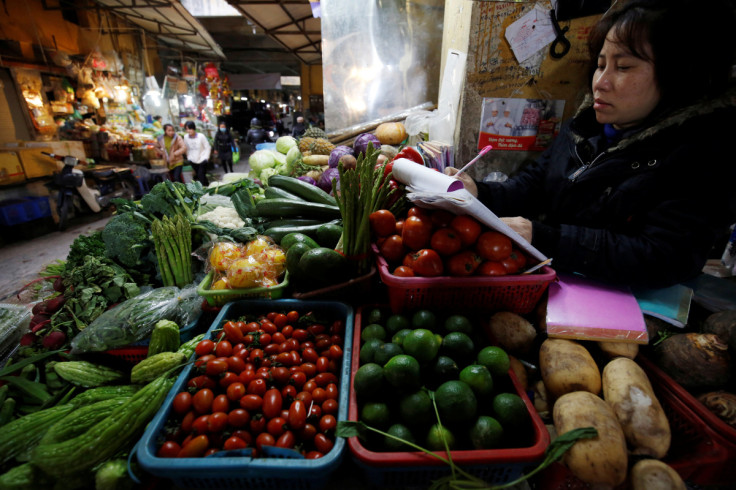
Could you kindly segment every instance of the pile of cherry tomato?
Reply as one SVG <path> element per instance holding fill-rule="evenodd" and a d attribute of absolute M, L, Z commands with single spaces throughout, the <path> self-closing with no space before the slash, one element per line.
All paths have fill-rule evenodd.
<path fill-rule="evenodd" d="M 381 255 L 386 259 L 394 275 L 404 277 L 420 276 L 431 277 L 444 275 L 455 276 L 500 276 L 522 272 L 527 264 L 527 258 L 506 235 L 489 229 L 470 215 L 456 215 L 444 210 L 430 210 L 414 206 L 409 210 L 405 219 L 397 219 L 390 211 L 383 209 L 374 212 L 369 217 L 372 232 Z"/>
<path fill-rule="evenodd" d="M 262 447 L 267 446 L 296 449 L 307 459 L 320 458 L 329 452 L 334 445 L 339 396 L 338 377 L 343 354 L 344 321 L 336 320 L 329 325 L 318 323 L 311 314 L 301 316 L 296 310 L 286 313 L 272 312 L 251 321 L 245 319 L 223 323 L 222 330 L 215 330 L 214 340 L 204 339 L 195 348 L 196 359 L 186 390 L 177 394 L 173 401 L 172 417 L 167 424 L 167 439 L 156 453 L 160 457 L 204 457 L 221 450 L 253 449 L 253 457 L 263 456 Z"/>

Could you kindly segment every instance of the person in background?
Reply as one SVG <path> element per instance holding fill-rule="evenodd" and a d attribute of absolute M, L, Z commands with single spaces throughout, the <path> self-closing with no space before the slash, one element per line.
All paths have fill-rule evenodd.
<path fill-rule="evenodd" d="M 183 138 L 176 134 L 174 127 L 170 123 L 163 126 L 164 133 L 156 139 L 155 147 L 158 157 L 164 160 L 170 172 L 170 177 L 172 181 L 179 182 L 183 181 L 181 177 L 184 157 L 187 151 Z"/>
<path fill-rule="evenodd" d="M 554 260 L 554 268 L 616 283 L 649 287 L 663 287 L 686 281 L 700 274 L 715 241 L 736 217 L 736 167 L 733 163 L 731 143 L 736 115 L 736 91 L 729 78 L 736 48 L 732 28 L 735 22 L 733 7 L 722 1 L 709 2 L 707 8 L 692 0 L 633 0 L 603 16 L 592 31 L 588 44 L 593 68 L 590 95 L 541 157 L 501 184 L 476 182 L 464 175 L 460 177 L 468 190 L 537 249 Z M 458 169 L 450 168 L 445 173 L 455 174 Z"/>
<path fill-rule="evenodd" d="M 293 126 L 291 135 L 296 138 L 300 138 L 304 133 L 308 129 L 303 116 L 298 116 L 296 120 L 296 124 Z"/>
<path fill-rule="evenodd" d="M 183 138 L 187 148 L 187 159 L 193 167 L 195 180 L 200 182 L 204 187 L 209 184 L 206 174 L 206 168 L 211 152 L 211 147 L 205 135 L 196 131 L 196 124 L 192 121 L 188 121 L 185 126 L 187 135 Z"/>
<path fill-rule="evenodd" d="M 158 115 L 157 115 L 153 117 L 152 127 L 153 126 L 158 129 L 162 129 L 162 116 Z"/>
<path fill-rule="evenodd" d="M 250 128 L 246 135 L 246 143 L 250 145 L 253 151 L 257 150 L 256 149 L 256 145 L 266 142 L 268 142 L 268 134 L 266 130 L 262 127 L 262 123 L 259 119 L 255 117 L 251 119 Z"/>
<path fill-rule="evenodd" d="M 219 159 L 224 169 L 225 173 L 233 172 L 233 163 L 232 159 L 233 155 L 233 147 L 237 144 L 229 131 L 225 122 L 220 122 L 219 127 L 214 139 L 214 144 L 215 154 Z"/>

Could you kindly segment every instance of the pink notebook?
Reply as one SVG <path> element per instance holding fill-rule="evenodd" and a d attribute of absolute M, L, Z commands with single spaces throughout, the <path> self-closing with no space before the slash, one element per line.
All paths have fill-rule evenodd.
<path fill-rule="evenodd" d="M 646 344 L 649 341 L 643 314 L 636 298 L 628 287 L 619 287 L 570 274 L 558 274 L 558 280 L 550 284 L 546 318 L 548 336 L 552 337 L 585 340 L 616 341 Z"/>

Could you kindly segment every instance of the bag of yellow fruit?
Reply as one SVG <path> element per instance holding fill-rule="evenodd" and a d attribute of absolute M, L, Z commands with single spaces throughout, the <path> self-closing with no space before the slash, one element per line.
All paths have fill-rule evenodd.
<path fill-rule="evenodd" d="M 213 244 L 208 257 L 208 262 L 210 267 L 221 273 L 226 271 L 232 262 L 245 256 L 245 255 L 242 245 L 233 242 L 225 241 L 221 241 Z"/>
<path fill-rule="evenodd" d="M 264 286 L 265 271 L 267 270 L 267 265 L 262 259 L 262 255 L 252 255 L 243 258 L 237 259 L 230 263 L 226 271 L 227 283 L 231 289 L 245 289 Z"/>

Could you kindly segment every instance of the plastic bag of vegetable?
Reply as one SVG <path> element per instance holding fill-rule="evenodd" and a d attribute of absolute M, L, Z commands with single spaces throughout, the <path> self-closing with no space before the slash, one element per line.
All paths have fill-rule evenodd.
<path fill-rule="evenodd" d="M 182 289 L 173 286 L 158 288 L 132 298 L 121 303 L 102 314 L 86 328 L 74 337 L 71 343 L 73 354 L 103 351 L 128 345 L 147 338 L 159 320 L 171 320 L 180 325 L 186 325 L 201 315 L 201 299 L 197 294 L 195 285 Z"/>
<path fill-rule="evenodd" d="M 4 358 L 6 353 L 12 349 L 18 342 L 22 334 L 27 330 L 30 323 L 32 314 L 30 309 L 21 305 L 5 303 L 0 303 L 0 360 Z"/>

